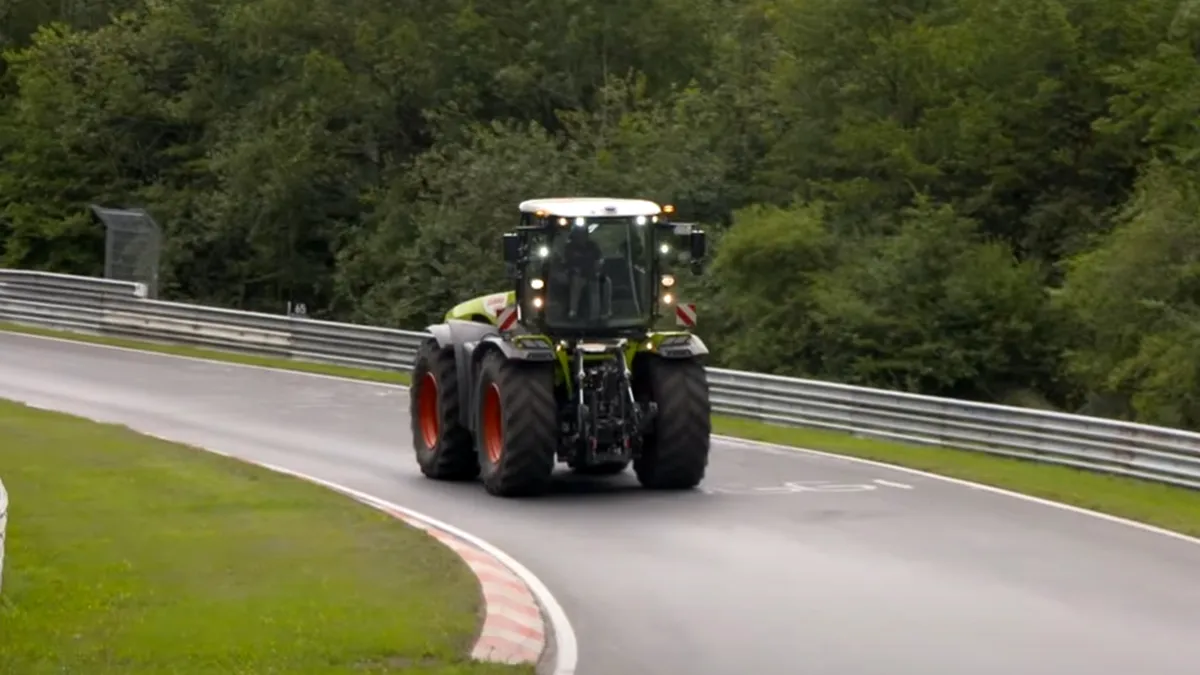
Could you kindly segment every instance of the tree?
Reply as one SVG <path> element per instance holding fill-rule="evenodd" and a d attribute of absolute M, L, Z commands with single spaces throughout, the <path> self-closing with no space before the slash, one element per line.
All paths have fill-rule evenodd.
<path fill-rule="evenodd" d="M 957 215 L 952 207 L 923 200 L 904 212 L 899 232 L 870 239 L 848 251 L 844 262 L 818 288 L 813 318 L 820 327 L 813 343 L 823 356 L 820 374 L 837 380 L 908 391 L 995 400 L 1022 389 L 1047 388 L 1046 374 L 1055 368 L 1054 319 L 1046 312 L 1045 293 L 1039 281 L 1039 271 L 1030 263 L 1017 262 L 1008 246 L 981 237 L 977 223 Z"/>

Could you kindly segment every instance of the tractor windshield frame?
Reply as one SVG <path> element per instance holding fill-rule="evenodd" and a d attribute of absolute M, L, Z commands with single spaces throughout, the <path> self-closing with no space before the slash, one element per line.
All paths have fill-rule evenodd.
<path fill-rule="evenodd" d="M 528 253 L 517 294 L 522 316 L 527 319 L 535 317 L 546 332 L 562 336 L 619 337 L 645 334 L 658 314 L 658 285 L 657 228 L 646 216 L 595 216 L 551 219 L 546 226 L 526 229 Z"/>

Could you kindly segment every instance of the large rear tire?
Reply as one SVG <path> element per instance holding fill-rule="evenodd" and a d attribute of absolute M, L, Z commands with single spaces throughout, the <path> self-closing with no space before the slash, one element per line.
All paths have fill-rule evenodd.
<path fill-rule="evenodd" d="M 698 486 L 705 476 L 710 448 L 711 424 L 711 406 L 705 368 L 696 360 L 670 360 L 648 355 L 641 387 L 658 406 L 658 412 L 651 429 L 643 439 L 642 453 L 634 462 L 634 470 L 639 481 L 645 488 L 661 490 L 686 490 Z"/>
<path fill-rule="evenodd" d="M 555 464 L 558 438 L 556 407 L 554 391 L 554 366 L 550 364 L 512 361 L 496 350 L 484 356 L 478 383 L 479 424 L 476 443 L 482 481 L 488 493 L 503 497 L 533 496 L 545 492 L 549 486 Z"/>
<path fill-rule="evenodd" d="M 472 438 L 468 429 L 460 423 L 460 408 L 462 404 L 458 385 L 454 349 L 450 347 L 441 349 L 435 340 L 428 340 L 418 349 L 410 386 L 410 424 L 412 432 L 412 442 L 421 472 L 428 478 L 447 481 L 466 481 L 475 479 L 481 473 Z"/>

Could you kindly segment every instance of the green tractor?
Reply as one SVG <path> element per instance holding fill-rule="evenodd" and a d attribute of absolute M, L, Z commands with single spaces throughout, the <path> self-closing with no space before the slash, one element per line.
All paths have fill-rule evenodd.
<path fill-rule="evenodd" d="M 506 497 L 531 496 L 546 491 L 558 461 L 583 474 L 615 475 L 632 464 L 639 482 L 648 489 L 679 490 L 694 488 L 703 480 L 708 462 L 711 425 L 708 383 L 701 358 L 709 352 L 700 338 L 686 330 L 695 324 L 694 307 L 675 298 L 675 268 L 686 266 L 699 275 L 706 252 L 706 234 L 690 224 L 670 222 L 674 208 L 643 200 L 587 198 L 533 199 L 520 203 L 521 224 L 503 238 L 503 257 L 516 289 L 472 299 L 449 310 L 444 322 L 425 329 L 432 335 L 419 348 L 410 384 L 413 443 L 419 468 L 430 479 L 465 481 L 480 478 L 489 494 Z M 670 318 L 684 330 L 655 330 Z"/>

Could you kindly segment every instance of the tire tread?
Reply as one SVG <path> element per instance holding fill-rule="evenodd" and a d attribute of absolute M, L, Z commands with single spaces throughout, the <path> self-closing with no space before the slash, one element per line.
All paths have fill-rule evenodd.
<path fill-rule="evenodd" d="M 634 461 L 634 469 L 640 483 L 647 488 L 665 490 L 681 490 L 694 488 L 703 480 L 707 469 L 711 432 L 711 404 L 706 372 L 698 360 L 670 360 L 652 355 L 647 365 L 648 385 L 652 399 L 658 403 L 658 414 L 653 430 L 645 440 L 642 456 Z"/>
<path fill-rule="evenodd" d="M 435 340 L 428 340 L 419 348 L 410 386 L 410 423 L 418 464 L 423 474 L 431 479 L 447 481 L 466 481 L 475 479 L 479 475 L 480 469 L 471 433 L 460 421 L 461 396 L 458 388 L 457 367 L 453 347 L 439 348 Z M 419 421 L 419 400 L 417 388 L 425 372 L 432 372 L 438 384 L 439 395 L 440 437 L 437 448 L 425 448 Z"/>
<path fill-rule="evenodd" d="M 490 466 L 481 438 L 478 444 L 479 463 L 483 466 L 483 480 L 486 490 L 493 495 L 507 497 L 533 496 L 545 492 L 549 485 L 556 461 L 557 439 L 557 409 L 554 392 L 554 366 L 509 360 L 497 351 L 485 355 L 480 381 L 481 388 L 492 381 L 499 383 L 503 421 L 504 449 L 499 464 Z M 478 398 L 481 405 L 483 398 L 481 394 Z"/>

